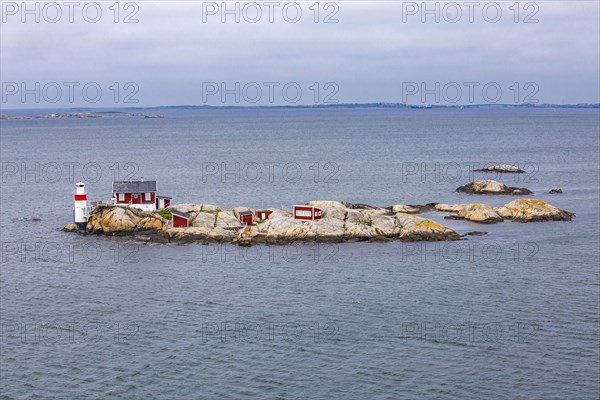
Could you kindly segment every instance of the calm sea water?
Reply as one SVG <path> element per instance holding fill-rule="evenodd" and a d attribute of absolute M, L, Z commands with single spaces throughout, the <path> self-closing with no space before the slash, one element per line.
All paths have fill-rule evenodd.
<path fill-rule="evenodd" d="M 263 109 L 259 110 L 165 110 L 163 119 L 110 116 L 96 119 L 38 119 L 1 122 L 2 191 L 0 225 L 2 233 L 0 395 L 4 398 L 249 398 L 304 399 L 308 398 L 383 399 L 416 398 L 592 399 L 600 396 L 599 110 L 557 109 L 533 110 L 317 110 Z M 229 208 L 239 205 L 284 208 L 313 199 L 341 200 L 375 205 L 482 202 L 500 206 L 512 197 L 471 197 L 453 192 L 455 188 L 483 175 L 470 172 L 489 163 L 516 163 L 529 173 L 486 177 L 533 190 L 536 197 L 578 214 L 572 222 L 521 224 L 508 222 L 490 226 L 443 220 L 443 214 L 427 215 L 461 232 L 484 229 L 489 234 L 454 243 L 368 243 L 239 248 L 213 245 L 139 245 L 123 238 L 91 237 L 64 233 L 60 229 L 71 220 L 74 182 L 84 179 L 91 200 L 109 200 L 112 180 L 143 176 L 158 181 L 160 194 L 173 195 L 175 203 L 207 203 Z M 563 195 L 546 194 L 552 187 L 562 187 Z"/>

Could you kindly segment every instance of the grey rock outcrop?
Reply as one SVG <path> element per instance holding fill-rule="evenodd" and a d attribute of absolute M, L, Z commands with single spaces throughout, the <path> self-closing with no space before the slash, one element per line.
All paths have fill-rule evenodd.
<path fill-rule="evenodd" d="M 560 221 L 570 221 L 575 217 L 575 213 L 560 209 L 549 204 L 542 200 L 532 199 L 517 199 L 497 209 L 498 214 L 504 218 L 511 219 L 518 222 Z"/>
<path fill-rule="evenodd" d="M 524 188 L 509 187 L 502 183 L 492 180 L 478 180 L 469 183 L 456 189 L 455 191 L 470 194 L 482 194 L 499 195 L 503 194 L 518 195 L 525 195 L 534 193 L 528 189 Z"/>

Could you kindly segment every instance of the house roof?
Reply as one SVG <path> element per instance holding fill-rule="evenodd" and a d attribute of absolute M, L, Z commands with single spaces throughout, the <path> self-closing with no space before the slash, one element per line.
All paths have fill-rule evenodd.
<path fill-rule="evenodd" d="M 323 210 L 319 207 L 307 205 L 293 205 L 294 208 L 308 208 L 316 210 L 321 210 L 321 211 Z"/>
<path fill-rule="evenodd" d="M 135 193 L 156 192 L 157 184 L 156 186 L 156 181 L 113 181 L 113 193 Z"/>
<path fill-rule="evenodd" d="M 252 211 L 241 211 L 240 210 L 239 215 L 251 215 L 253 214 Z"/>
<path fill-rule="evenodd" d="M 175 209 L 171 209 L 172 214 L 182 218 L 188 219 L 188 221 L 191 217 L 190 215 L 176 210 Z"/>

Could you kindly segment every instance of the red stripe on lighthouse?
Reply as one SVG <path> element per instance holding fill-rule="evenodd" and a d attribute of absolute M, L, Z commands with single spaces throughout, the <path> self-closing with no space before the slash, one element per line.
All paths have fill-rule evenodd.
<path fill-rule="evenodd" d="M 86 194 L 82 194 L 82 195 L 75 194 L 74 196 L 74 200 L 76 201 L 80 201 L 87 200 Z"/>

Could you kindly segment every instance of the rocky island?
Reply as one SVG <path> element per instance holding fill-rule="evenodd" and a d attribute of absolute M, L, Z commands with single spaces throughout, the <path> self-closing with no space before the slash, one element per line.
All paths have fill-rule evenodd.
<path fill-rule="evenodd" d="M 247 226 L 240 224 L 240 213 L 254 210 L 244 207 L 237 207 L 231 210 L 223 210 L 216 206 L 207 204 L 187 204 L 175 205 L 168 209 L 151 212 L 125 206 L 106 204 L 98 205 L 90 212 L 85 230 L 78 230 L 75 224 L 66 225 L 65 230 L 90 234 L 129 236 L 136 240 L 148 243 L 240 243 L 239 233 L 244 229 L 251 244 L 285 244 L 302 242 L 333 243 L 365 241 L 437 241 L 460 240 L 462 235 L 449 228 L 415 214 L 427 211 L 449 212 L 449 217 L 483 223 L 496 223 L 508 219 L 523 222 L 570 220 L 576 215 L 549 205 L 542 200 L 518 199 L 498 208 L 480 204 L 445 205 L 432 203 L 424 206 L 394 205 L 387 208 L 333 201 L 309 201 L 307 205 L 321 208 L 324 214 L 320 220 L 306 221 L 295 219 L 289 211 L 271 208 L 272 213 L 266 220 Z M 185 228 L 173 228 L 170 223 L 171 209 L 191 216 L 190 226 Z"/>
<path fill-rule="evenodd" d="M 439 211 L 451 213 L 444 218 L 449 219 L 462 219 L 474 222 L 490 224 L 502 222 L 506 219 L 510 219 L 516 222 L 566 221 L 572 220 L 576 214 L 555 207 L 541 200 L 531 199 L 517 199 L 501 207 L 494 207 L 484 204 L 460 204 L 456 205 L 438 204 L 434 207 Z"/>

